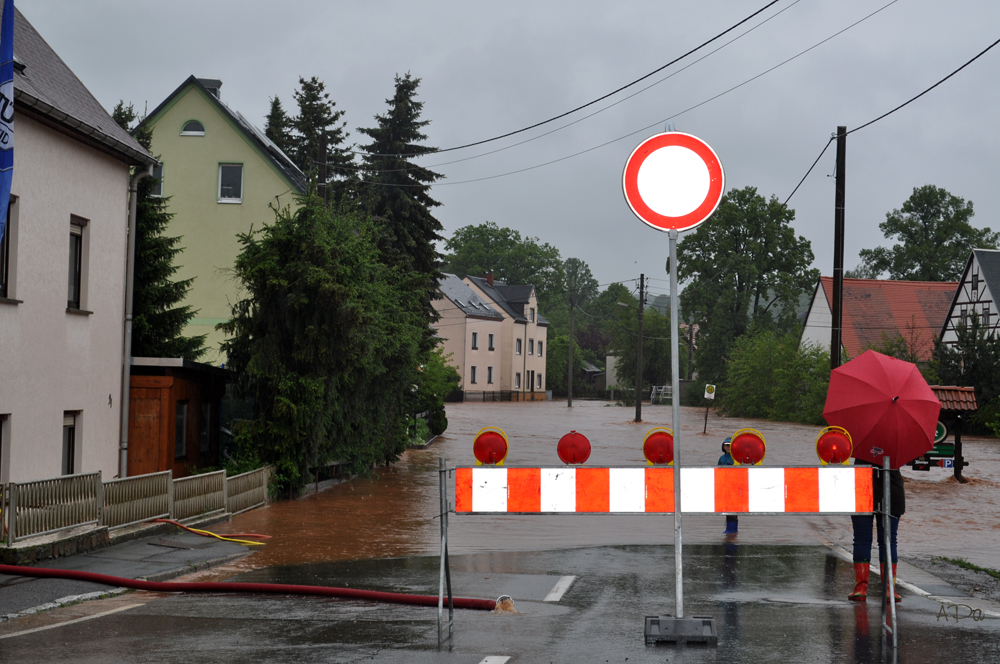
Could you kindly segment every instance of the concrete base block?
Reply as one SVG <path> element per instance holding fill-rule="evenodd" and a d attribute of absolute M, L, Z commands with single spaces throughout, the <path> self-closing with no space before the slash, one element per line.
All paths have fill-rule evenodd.
<path fill-rule="evenodd" d="M 718 640 L 714 618 L 709 616 L 694 616 L 686 618 L 676 618 L 668 616 L 646 616 L 644 629 L 645 641 L 647 645 L 655 645 L 659 643 L 672 643 L 679 644 L 696 643 L 717 646 Z"/>

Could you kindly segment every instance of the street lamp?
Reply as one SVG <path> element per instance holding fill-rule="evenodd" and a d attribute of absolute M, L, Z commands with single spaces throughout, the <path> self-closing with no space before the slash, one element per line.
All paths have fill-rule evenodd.
<path fill-rule="evenodd" d="M 643 300 L 640 296 L 639 307 L 637 308 L 623 302 L 618 302 L 617 305 L 622 307 L 634 309 L 638 315 L 638 335 L 637 356 L 636 379 L 636 402 L 635 423 L 642 422 L 641 415 L 642 373 L 643 362 L 642 358 L 643 344 Z"/>

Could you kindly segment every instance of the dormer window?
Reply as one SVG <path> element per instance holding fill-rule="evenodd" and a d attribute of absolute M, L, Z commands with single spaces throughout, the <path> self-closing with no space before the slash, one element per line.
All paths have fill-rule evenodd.
<path fill-rule="evenodd" d="M 190 120 L 185 122 L 182 128 L 181 135 L 184 136 L 205 136 L 205 127 L 200 121 L 194 120 Z"/>

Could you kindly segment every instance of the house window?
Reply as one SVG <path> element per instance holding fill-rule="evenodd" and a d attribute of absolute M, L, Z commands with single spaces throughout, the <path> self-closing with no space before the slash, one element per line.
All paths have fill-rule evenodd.
<path fill-rule="evenodd" d="M 189 414 L 189 401 L 185 400 L 176 402 L 175 442 L 175 459 L 187 458 L 187 441 Z"/>
<path fill-rule="evenodd" d="M 69 246 L 67 308 L 77 310 L 83 310 L 85 291 L 84 287 L 86 252 L 86 230 L 87 220 L 71 215 Z"/>
<path fill-rule="evenodd" d="M 489 384 L 493 384 L 493 368 L 492 366 L 488 366 L 487 371 L 487 383 Z"/>
<path fill-rule="evenodd" d="M 536 375 L 536 389 L 541 389 L 543 384 L 542 375 L 541 373 L 537 374 Z"/>
<path fill-rule="evenodd" d="M 61 475 L 72 475 L 75 471 L 76 465 L 75 461 L 76 457 L 76 414 L 72 412 L 64 412 Z"/>
<path fill-rule="evenodd" d="M 477 366 L 470 366 L 470 384 L 477 384 Z"/>
<path fill-rule="evenodd" d="M 181 136 L 205 136 L 205 127 L 200 121 L 194 120 L 189 120 L 182 125 Z"/>
<path fill-rule="evenodd" d="M 203 454 L 209 453 L 211 446 L 211 426 L 212 404 L 206 400 L 200 401 L 200 452 Z"/>
<path fill-rule="evenodd" d="M 522 340 L 520 339 L 516 339 L 515 342 L 515 352 L 518 356 L 522 354 Z"/>
<path fill-rule="evenodd" d="M 152 197 L 163 197 L 163 166 L 162 162 L 157 164 L 153 167 L 152 178 L 153 184 L 149 195 Z"/>
<path fill-rule="evenodd" d="M 0 414 L 0 484 L 8 481 L 9 471 L 5 466 L 5 459 L 9 457 L 9 450 L 5 450 L 5 445 L 9 446 L 8 442 L 10 437 L 9 430 L 9 414 Z"/>
<path fill-rule="evenodd" d="M 529 317 L 529 321 L 532 323 L 536 322 L 535 321 L 535 309 L 533 308 L 529 308 L 529 313 L 530 311 Z"/>
<path fill-rule="evenodd" d="M 474 350 L 478 350 L 478 332 L 472 332 L 472 336 L 471 349 Z"/>
<path fill-rule="evenodd" d="M 543 353 L 543 343 L 540 339 L 540 341 L 538 341 L 538 356 L 541 357 Z"/>
<path fill-rule="evenodd" d="M 495 350 L 494 343 L 494 337 L 495 335 L 491 333 L 492 334 L 488 334 L 488 349 L 489 351 L 493 351 Z"/>
<path fill-rule="evenodd" d="M 979 275 L 974 273 L 972 276 L 972 291 L 974 292 L 978 291 L 978 287 Z"/>
<path fill-rule="evenodd" d="M 534 353 L 534 339 L 529 339 L 528 342 L 528 355 L 533 355 Z"/>
<path fill-rule="evenodd" d="M 960 310 L 960 324 L 967 327 L 967 316 L 968 314 L 966 306 L 962 306 Z"/>
<path fill-rule="evenodd" d="M 515 389 L 520 389 L 521 385 L 521 374 L 522 373 L 519 372 L 515 373 L 515 378 L 514 385 Z"/>
<path fill-rule="evenodd" d="M 219 181 L 218 202 L 223 203 L 242 203 L 243 178 L 243 164 L 219 164 Z"/>
<path fill-rule="evenodd" d="M 11 207 L 13 207 L 13 200 L 8 207 L 6 225 L 1 239 L 0 237 L 0 298 L 9 298 L 13 296 L 9 287 L 10 269 L 10 247 L 12 231 L 11 222 Z"/>
<path fill-rule="evenodd" d="M 988 328 L 990 325 L 991 312 L 990 310 L 991 308 L 989 303 L 983 304 L 983 324 L 984 328 Z"/>

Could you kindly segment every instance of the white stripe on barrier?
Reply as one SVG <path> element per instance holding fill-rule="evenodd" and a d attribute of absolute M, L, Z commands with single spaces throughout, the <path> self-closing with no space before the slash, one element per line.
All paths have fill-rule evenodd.
<path fill-rule="evenodd" d="M 681 507 L 683 512 L 705 512 L 710 513 L 715 512 L 715 468 L 681 468 Z"/>
<path fill-rule="evenodd" d="M 478 467 L 472 469 L 472 507 L 474 511 L 491 512 L 506 512 L 508 495 L 507 484 L 507 470 L 503 468 L 490 467 L 492 468 Z"/>
<path fill-rule="evenodd" d="M 748 511 L 753 512 L 784 512 L 785 506 L 785 484 L 783 468 L 748 468 Z"/>
<path fill-rule="evenodd" d="M 819 512 L 856 512 L 855 479 L 855 469 L 850 467 L 841 468 L 824 468 L 823 472 L 819 473 Z"/>
<path fill-rule="evenodd" d="M 541 492 L 541 512 L 576 512 L 576 468 L 561 468 L 557 469 L 543 468 L 541 472 L 540 484 Z"/>
<path fill-rule="evenodd" d="M 645 468 L 610 468 L 609 473 L 609 508 L 611 512 L 645 512 Z"/>

